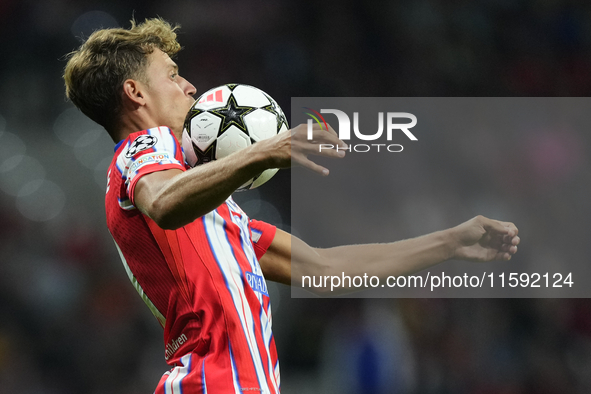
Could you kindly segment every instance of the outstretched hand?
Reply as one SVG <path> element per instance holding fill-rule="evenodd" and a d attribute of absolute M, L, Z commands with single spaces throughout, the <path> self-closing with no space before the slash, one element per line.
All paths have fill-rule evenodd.
<path fill-rule="evenodd" d="M 263 140 L 252 146 L 254 150 L 262 150 L 267 152 L 271 158 L 268 168 L 288 168 L 294 166 L 301 166 L 309 169 L 321 175 L 328 175 L 329 170 L 311 160 L 308 156 L 321 156 L 333 158 L 344 158 L 347 145 L 339 139 L 337 134 L 329 124 L 328 129 L 322 128 L 317 124 L 314 124 L 312 128 L 313 140 L 308 140 L 308 128 L 306 124 L 301 124 L 288 131 L 282 132 L 267 140 Z"/>
<path fill-rule="evenodd" d="M 483 262 L 497 260 L 510 260 L 512 255 L 517 252 L 517 246 L 520 241 L 518 234 L 518 230 L 514 224 L 509 222 L 503 222 L 491 219 L 482 216 L 478 216 L 455 227 L 450 230 L 455 243 L 452 258 L 457 259 Z"/>
<path fill-rule="evenodd" d="M 338 135 L 329 124 L 327 129 L 321 128 L 318 124 L 314 124 L 312 128 L 312 140 L 308 140 L 308 127 L 304 123 L 291 130 L 292 144 L 292 148 L 291 155 L 292 165 L 299 165 L 323 175 L 328 175 L 329 171 L 308 158 L 310 155 L 314 155 L 335 158 L 341 158 L 345 156 L 345 150 L 347 146 L 343 141 L 338 139 Z M 337 145 L 340 149 L 336 149 Z"/>

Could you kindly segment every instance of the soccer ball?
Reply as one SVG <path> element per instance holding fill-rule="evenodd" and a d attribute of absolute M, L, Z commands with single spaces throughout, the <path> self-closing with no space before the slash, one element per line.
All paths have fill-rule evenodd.
<path fill-rule="evenodd" d="M 286 117 L 276 101 L 260 89 L 248 85 L 238 84 L 228 84 L 211 89 L 200 96 L 190 110 L 185 120 L 182 141 L 183 150 L 188 164 L 192 167 L 225 157 L 250 145 L 273 136 L 289 128 Z M 268 169 L 244 184 L 237 190 L 245 190 L 255 188 L 267 182 L 279 169 Z"/>

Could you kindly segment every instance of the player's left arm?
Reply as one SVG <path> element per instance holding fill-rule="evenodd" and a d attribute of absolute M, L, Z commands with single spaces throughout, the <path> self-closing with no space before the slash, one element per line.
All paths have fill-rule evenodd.
<path fill-rule="evenodd" d="M 347 275 L 351 276 L 367 274 L 381 277 L 407 275 L 417 272 L 450 259 L 477 261 L 510 260 L 516 252 L 520 240 L 517 227 L 513 223 L 497 221 L 482 216 L 478 216 L 453 228 L 428 234 L 420 237 L 384 244 L 349 245 L 323 249 L 311 247 L 298 238 L 278 229 L 273 241 L 265 254 L 261 258 L 260 263 L 266 278 L 280 283 L 299 285 L 303 276 Z"/>

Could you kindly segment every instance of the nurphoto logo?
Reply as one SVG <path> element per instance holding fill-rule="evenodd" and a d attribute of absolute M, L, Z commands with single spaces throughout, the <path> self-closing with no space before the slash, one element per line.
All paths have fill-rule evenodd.
<path fill-rule="evenodd" d="M 383 140 L 384 128 L 386 132 L 386 141 L 392 141 L 395 132 L 401 132 L 412 141 L 417 141 L 416 137 L 409 129 L 413 128 L 417 123 L 417 119 L 415 115 L 405 112 L 387 112 L 384 116 L 384 112 L 378 112 L 378 129 L 374 134 L 361 133 L 359 125 L 359 112 L 353 112 L 353 132 L 356 138 L 363 141 L 374 141 Z M 335 115 L 338 122 L 338 135 L 340 140 L 345 141 L 351 140 L 351 124 L 350 117 L 343 111 L 336 109 L 320 109 L 320 112 L 308 107 L 303 108 L 311 112 L 304 112 L 313 119 L 308 119 L 307 126 L 307 139 L 313 142 L 313 121 L 316 121 L 322 130 L 328 129 L 328 125 L 322 114 L 326 113 Z M 344 148 L 330 144 L 319 144 L 319 152 L 323 149 L 328 149 L 345 150 L 351 152 L 368 152 L 373 150 L 377 151 L 400 152 L 403 150 L 403 146 L 399 144 L 373 143 L 369 144 L 348 144 L 348 148 Z M 406 119 L 411 121 L 406 123 L 398 123 L 402 119 Z"/>

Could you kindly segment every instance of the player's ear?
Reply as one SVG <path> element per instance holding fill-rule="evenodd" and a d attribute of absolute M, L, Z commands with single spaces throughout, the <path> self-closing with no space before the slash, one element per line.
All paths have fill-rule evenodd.
<path fill-rule="evenodd" d="M 144 87 L 142 83 L 136 80 L 130 79 L 126 79 L 123 84 L 123 95 L 137 105 L 145 105 L 145 96 Z"/>

